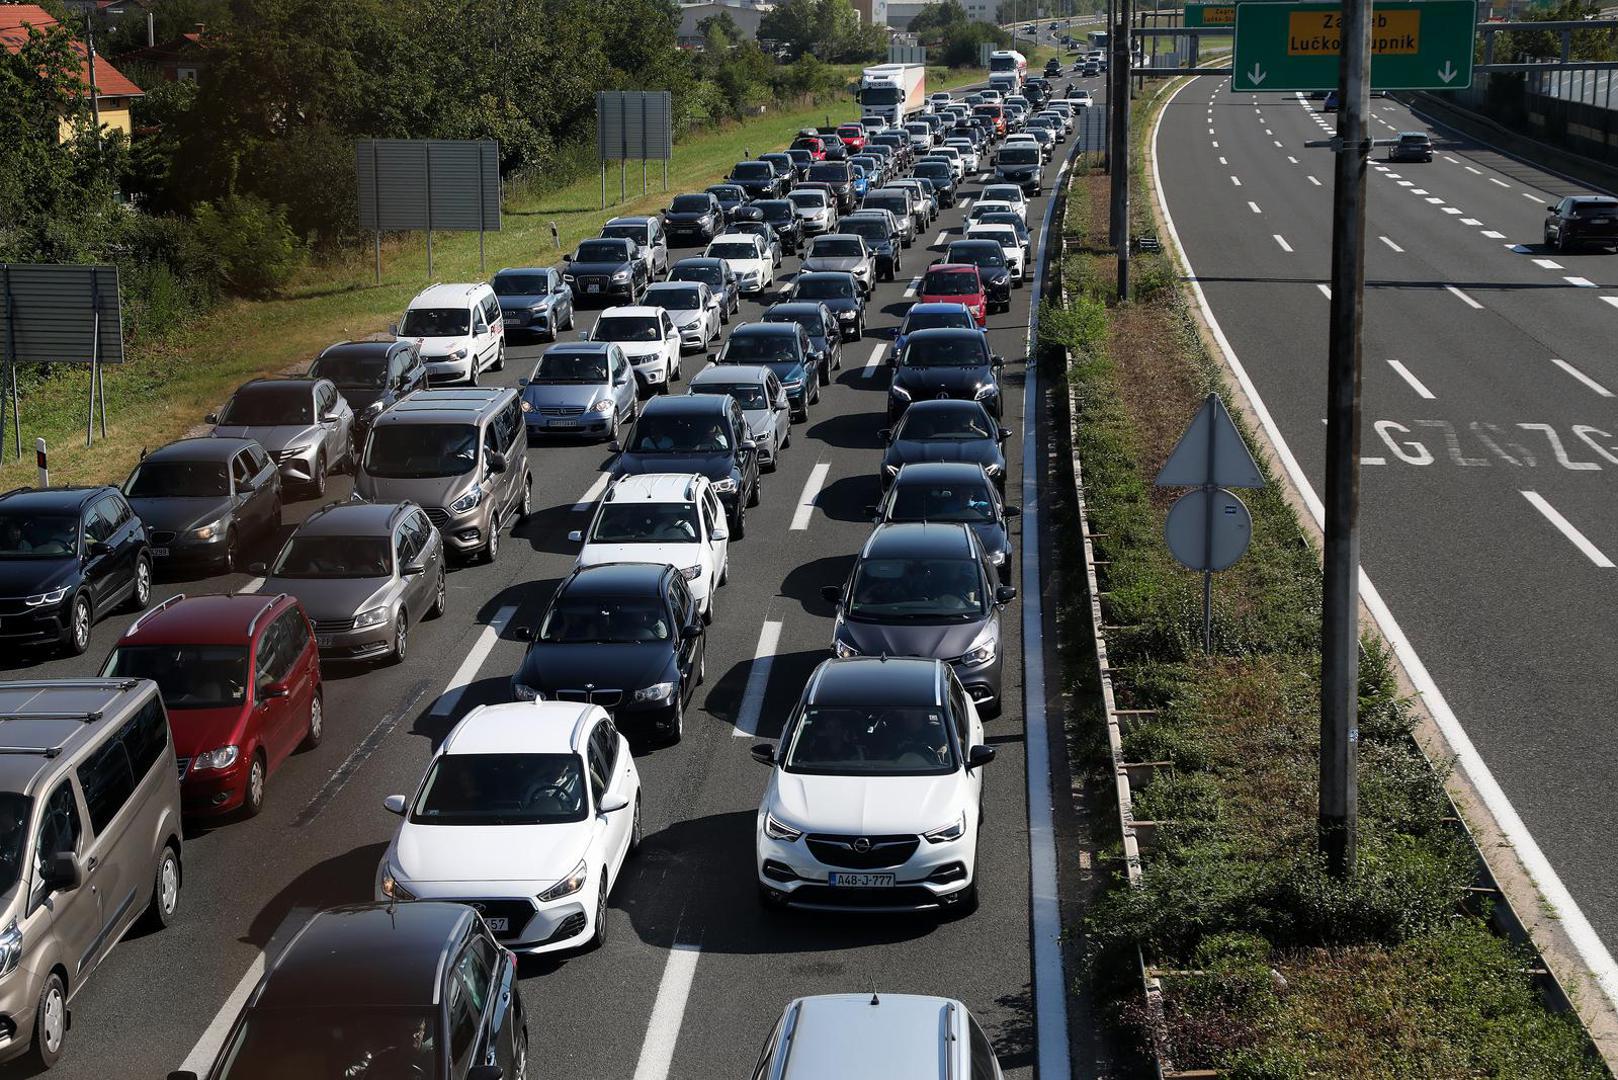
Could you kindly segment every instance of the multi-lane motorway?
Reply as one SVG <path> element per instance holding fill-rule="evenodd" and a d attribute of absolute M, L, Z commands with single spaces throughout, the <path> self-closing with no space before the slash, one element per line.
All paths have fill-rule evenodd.
<path fill-rule="evenodd" d="M 877 287 L 868 306 L 868 337 L 844 345 L 844 364 L 762 489 L 709 630 L 707 679 L 677 747 L 636 749 L 646 794 L 644 847 L 612 897 L 607 945 L 597 953 L 524 965 L 522 988 L 540 1075 L 644 1079 L 745 1076 L 785 1002 L 795 995 L 873 989 L 941 994 L 961 998 L 989 1031 L 1009 1077 L 1032 1076 L 1036 1035 L 1031 946 L 1029 813 L 1024 749 L 1023 662 L 1018 618 L 1007 619 L 1005 712 L 987 726 L 999 756 L 989 770 L 980 867 L 981 909 L 969 918 L 845 918 L 766 913 L 756 901 L 752 849 L 754 815 L 767 774 L 747 754 L 753 735 L 772 738 L 812 667 L 829 654 L 833 614 L 819 590 L 842 581 L 870 528 L 885 419 L 886 355 L 918 274 L 960 230 L 965 206 L 982 182 L 969 178 L 964 195 L 905 256 L 905 276 Z M 536 511 L 503 546 L 497 563 L 459 568 L 450 575 L 448 615 L 419 625 L 408 662 L 396 667 L 326 667 L 326 740 L 276 773 L 260 818 L 188 828 L 180 917 L 171 930 L 126 941 L 75 1003 L 68 1056 L 53 1073 L 67 1079 L 161 1076 L 174 1067 L 205 1068 L 241 1001 L 285 939 L 317 908 L 371 898 L 376 864 L 397 821 L 381 805 L 385 795 L 413 790 L 435 741 L 477 703 L 504 700 L 524 647 L 516 630 L 532 624 L 577 550 L 567 539 L 604 487 L 612 454 L 600 444 L 531 447 Z M 1017 503 L 1023 452 L 1023 379 L 1032 288 L 988 322 L 992 351 L 1003 355 L 1011 502 Z M 90 674 L 131 619 L 119 615 L 99 625 L 90 653 L 77 660 L 7 657 L 5 676 L 52 677 Z M 154 595 L 254 589 L 246 575 L 193 582 L 161 582 Z M 530 370 L 537 348 L 512 349 L 504 373 L 485 378 L 510 386 Z M 316 507 L 308 501 L 287 506 L 287 530 Z M 744 301 L 741 321 L 755 319 L 773 296 Z M 1028 207 L 1037 246 L 1047 199 Z M 789 282 L 797 262 L 789 256 L 777 279 Z M 327 498 L 347 496 L 346 481 L 338 478 Z M 596 312 L 580 312 L 579 330 L 591 324 Z"/>
<path fill-rule="evenodd" d="M 1439 129 L 1432 163 L 1389 164 L 1377 153 L 1369 177 L 1364 316 L 1362 564 L 1465 733 L 1603 943 L 1618 947 L 1618 871 L 1612 858 L 1618 806 L 1609 796 L 1618 668 L 1613 664 L 1618 578 L 1618 257 L 1609 250 L 1561 254 L 1541 246 L 1546 204 L 1587 189 Z M 1190 80 L 1166 108 L 1156 142 L 1162 190 L 1186 258 L 1224 337 L 1316 492 L 1323 490 L 1332 164 L 1330 150 L 1304 147 L 1335 133 L 1335 118 L 1299 94 L 1232 94 L 1222 78 Z M 1429 127 L 1396 100 L 1372 99 L 1371 128 L 1377 138 Z"/>

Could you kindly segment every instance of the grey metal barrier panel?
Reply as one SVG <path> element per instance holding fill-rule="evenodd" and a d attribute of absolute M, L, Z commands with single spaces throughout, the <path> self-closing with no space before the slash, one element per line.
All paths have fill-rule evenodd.
<path fill-rule="evenodd" d="M 624 113 L 625 93 L 616 91 L 602 91 L 596 93 L 598 160 L 602 162 L 626 159 L 625 134 L 626 119 Z"/>
<path fill-rule="evenodd" d="M 644 158 L 666 161 L 672 159 L 673 137 L 672 94 L 667 91 L 643 93 L 644 113 Z"/>
<path fill-rule="evenodd" d="M 360 228 L 368 230 L 391 231 L 436 229 L 466 231 L 499 231 L 500 226 L 499 144 L 492 140 L 388 140 L 360 140 L 355 149 Z"/>
<path fill-rule="evenodd" d="M 109 265 L 0 264 L 0 358 L 17 364 L 52 363 L 123 363 L 126 359 L 122 334 L 120 288 L 117 267 Z"/>
<path fill-rule="evenodd" d="M 666 91 L 602 91 L 596 93 L 598 162 L 628 160 L 668 160 L 672 158 L 673 136 L 672 95 Z"/>
<path fill-rule="evenodd" d="M 427 143 L 432 228 L 468 231 L 499 231 L 501 224 L 498 144 L 491 140 L 432 140 Z"/>

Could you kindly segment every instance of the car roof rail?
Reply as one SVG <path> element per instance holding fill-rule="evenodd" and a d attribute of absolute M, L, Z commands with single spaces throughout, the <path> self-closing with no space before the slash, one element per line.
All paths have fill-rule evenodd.
<path fill-rule="evenodd" d="M 259 620 L 279 602 L 288 596 L 284 591 L 269 598 L 266 604 L 254 615 L 247 628 L 247 633 L 249 637 L 254 633 Z"/>
<path fill-rule="evenodd" d="M 186 598 L 186 594 L 182 592 L 169 597 L 140 615 L 130 627 L 125 631 L 124 638 L 132 635 L 139 631 L 141 627 L 151 619 L 163 611 Z"/>

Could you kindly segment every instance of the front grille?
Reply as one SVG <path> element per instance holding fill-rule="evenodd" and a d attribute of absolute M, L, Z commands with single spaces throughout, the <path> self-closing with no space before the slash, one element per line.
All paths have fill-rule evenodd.
<path fill-rule="evenodd" d="M 503 918 L 507 920 L 508 930 L 495 932 L 496 938 L 508 938 L 518 936 L 536 911 L 533 901 L 526 899 L 464 899 L 446 901 L 454 903 L 463 903 L 473 908 L 486 918 Z"/>
<path fill-rule="evenodd" d="M 581 291 L 589 291 L 593 285 L 599 291 L 607 291 L 611 285 L 610 278 L 603 276 L 581 276 L 576 280 L 577 288 Z"/>
<path fill-rule="evenodd" d="M 856 870 L 896 867 L 905 864 L 920 844 L 916 835 L 898 835 L 863 837 L 812 834 L 805 839 L 810 852 L 821 864 Z M 856 850 L 855 846 L 862 839 L 870 845 L 867 851 Z"/>
<path fill-rule="evenodd" d="M 539 410 L 541 415 L 551 417 L 576 417 L 582 415 L 585 411 L 583 407 L 544 407 Z"/>
<path fill-rule="evenodd" d="M 555 700 L 571 702 L 595 704 L 607 708 L 613 708 L 621 703 L 624 691 L 617 689 L 596 689 L 592 690 L 578 689 L 563 689 L 555 692 Z"/>
<path fill-rule="evenodd" d="M 0 599 L 0 616 L 27 614 L 33 610 L 25 602 L 24 597 Z"/>
<path fill-rule="evenodd" d="M 346 619 L 314 620 L 313 625 L 316 635 L 327 635 L 341 633 L 351 630 L 354 626 L 354 618 Z"/>
<path fill-rule="evenodd" d="M 176 762 L 179 776 L 183 779 L 187 772 L 190 764 L 191 758 L 187 757 L 179 757 Z"/>
<path fill-rule="evenodd" d="M 507 310 L 503 312 L 503 318 L 510 325 L 517 327 L 526 326 L 530 320 L 530 314 L 527 310 Z"/>
<path fill-rule="evenodd" d="M 155 531 L 150 534 L 150 539 L 153 544 L 160 545 L 166 545 L 174 541 L 177 534 L 173 531 Z"/>
<path fill-rule="evenodd" d="M 426 512 L 432 524 L 437 528 L 441 530 L 448 524 L 450 517 L 448 511 L 442 508 L 434 507 L 427 507 Z"/>

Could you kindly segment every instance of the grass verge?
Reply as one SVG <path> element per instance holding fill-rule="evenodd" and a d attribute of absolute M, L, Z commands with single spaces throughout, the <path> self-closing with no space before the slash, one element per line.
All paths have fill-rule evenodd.
<path fill-rule="evenodd" d="M 1041 314 L 1045 344 L 1066 349 L 1078 453 L 1082 461 L 1118 708 L 1129 710 L 1123 743 L 1127 761 L 1157 763 L 1152 780 L 1135 791 L 1136 820 L 1155 822 L 1138 889 L 1119 881 L 1095 905 L 1088 929 L 1094 951 L 1091 975 L 1121 1032 L 1142 1047 L 1159 1046 L 1175 1068 L 1250 1080 L 1325 1076 L 1369 1080 L 1417 1077 L 1593 1078 L 1606 1075 L 1573 1017 L 1547 1012 L 1527 972 L 1528 956 L 1493 934 L 1466 901 L 1476 865 L 1435 772 L 1411 739 L 1413 717 L 1397 694 L 1387 655 L 1367 642 L 1360 684 L 1360 840 L 1358 873 L 1346 883 L 1328 877 L 1316 852 L 1320 583 L 1318 561 L 1273 476 L 1267 489 L 1244 494 L 1254 517 L 1253 545 L 1243 560 L 1215 580 L 1214 657 L 1200 654 L 1200 578 L 1175 564 L 1161 540 L 1164 517 L 1175 495 L 1152 488 L 1152 479 L 1206 392 L 1228 395 L 1222 372 L 1203 348 L 1168 252 L 1134 258 L 1135 301 L 1117 304 L 1114 257 L 1107 245 L 1107 176 L 1080 169 L 1073 181 L 1063 225 L 1066 303 Z M 1133 116 L 1136 234 L 1153 231 L 1142 163 L 1153 110 L 1151 84 Z M 1097 773 L 1109 769 L 1098 708 L 1077 713 L 1071 740 Z M 1154 965 L 1165 987 L 1162 1016 L 1153 1016 L 1139 996 L 1136 948 Z M 1094 655 L 1068 667 L 1069 691 L 1082 701 L 1094 682 Z M 1075 595 L 1062 619 L 1088 634 L 1088 596 Z"/>

